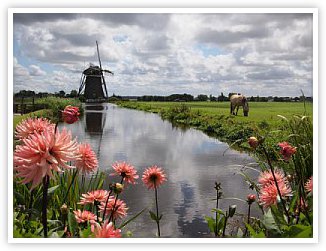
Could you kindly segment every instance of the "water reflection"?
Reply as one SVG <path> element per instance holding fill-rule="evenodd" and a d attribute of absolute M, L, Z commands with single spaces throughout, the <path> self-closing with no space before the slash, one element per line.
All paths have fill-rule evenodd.
<path fill-rule="evenodd" d="M 134 110 L 125 109 L 109 104 L 103 104 L 100 108 L 87 107 L 84 118 L 77 123 L 69 126 L 73 134 L 78 137 L 79 141 L 88 141 L 97 150 L 101 170 L 112 172 L 111 165 L 116 161 L 126 161 L 133 164 L 141 175 L 145 168 L 154 164 L 164 168 L 168 178 L 167 183 L 159 188 L 159 203 L 160 211 L 163 215 L 161 226 L 162 237 L 212 237 L 204 219 L 204 215 L 212 215 L 211 210 L 215 205 L 215 192 L 214 185 L 215 181 L 221 182 L 225 197 L 236 197 L 244 199 L 249 192 L 247 185 L 238 173 L 239 168 L 231 165 L 243 165 L 254 161 L 247 155 L 231 150 L 225 151 L 229 146 L 198 131 L 191 129 L 180 129 L 173 126 L 167 121 L 162 121 L 158 115 Z M 156 225 L 149 217 L 148 210 L 155 211 L 154 191 L 148 190 L 139 179 L 138 184 L 126 187 L 125 191 L 121 196 L 128 204 L 130 218 L 146 207 L 147 211 L 128 225 L 127 229 L 133 232 L 133 237 L 155 237 Z M 237 204 L 239 212 L 246 213 L 247 205 L 236 200 L 221 200 L 220 205 L 223 210 L 227 209 L 230 204 Z M 105 186 L 109 183 L 119 181 L 118 177 L 108 176 Z M 252 176 L 258 175 L 253 170 L 248 174 Z M 258 212 L 253 208 L 252 216 Z"/>
<path fill-rule="evenodd" d="M 85 131 L 91 135 L 96 134 L 100 134 L 102 135 L 106 122 L 106 112 L 102 112 L 108 107 L 102 105 L 89 105 L 85 106 L 85 110 L 86 124 Z"/>

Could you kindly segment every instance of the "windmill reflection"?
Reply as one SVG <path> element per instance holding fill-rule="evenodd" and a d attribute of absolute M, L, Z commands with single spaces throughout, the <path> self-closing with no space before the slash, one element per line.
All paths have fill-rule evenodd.
<path fill-rule="evenodd" d="M 104 110 L 108 107 L 101 105 L 103 104 L 97 104 L 95 105 L 87 105 L 85 106 L 86 126 L 85 131 L 91 135 L 99 135 L 103 134 L 103 130 L 106 122 L 106 113 Z"/>

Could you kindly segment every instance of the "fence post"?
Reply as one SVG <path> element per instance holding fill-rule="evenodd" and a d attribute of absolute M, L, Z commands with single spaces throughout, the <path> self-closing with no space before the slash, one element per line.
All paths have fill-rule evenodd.
<path fill-rule="evenodd" d="M 21 104 L 21 115 L 25 114 L 24 113 L 23 108 L 24 101 L 24 97 L 22 95 Z"/>

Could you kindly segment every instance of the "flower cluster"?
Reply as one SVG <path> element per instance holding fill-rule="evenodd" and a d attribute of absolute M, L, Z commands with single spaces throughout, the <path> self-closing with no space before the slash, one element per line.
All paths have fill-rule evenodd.
<path fill-rule="evenodd" d="M 148 167 L 144 172 L 142 178 L 142 180 L 147 187 L 149 189 L 153 189 L 158 187 L 162 184 L 167 180 L 162 168 L 158 167 L 154 165 L 155 166 Z"/>
<path fill-rule="evenodd" d="M 259 197 L 261 206 L 262 205 L 266 208 L 272 205 L 276 205 L 278 201 L 281 198 L 278 198 L 279 196 L 276 184 L 273 176 L 272 171 L 268 170 L 261 173 L 258 179 L 259 184 L 260 188 Z M 292 195 L 292 191 L 290 186 L 284 174 L 281 170 L 276 169 L 274 172 L 277 184 L 281 194 L 282 198 L 288 197 Z"/>
<path fill-rule="evenodd" d="M 78 144 L 78 146 L 76 154 L 80 157 L 75 161 L 75 165 L 77 169 L 82 170 L 80 171 L 84 174 L 94 172 L 96 171 L 98 166 L 98 162 L 97 157 L 94 151 L 93 151 L 88 143 Z"/>
<path fill-rule="evenodd" d="M 94 190 L 96 191 L 92 191 L 85 193 L 87 194 L 82 194 L 81 200 L 80 200 L 79 204 L 84 205 L 91 204 L 93 205 L 97 203 L 105 202 L 108 196 L 109 196 L 109 192 L 105 190 Z"/>
<path fill-rule="evenodd" d="M 42 182 L 42 178 L 48 175 L 52 178 L 52 170 L 59 172 L 62 172 L 61 168 L 68 169 L 73 167 L 67 164 L 70 161 L 76 160 L 77 143 L 75 139 L 73 140 L 70 132 L 68 132 L 65 128 L 60 132 L 58 129 L 56 133 L 52 130 L 52 126 L 48 126 L 51 128 L 41 133 L 35 133 L 26 138 L 22 138 L 22 145 L 17 145 L 14 154 L 14 164 L 17 176 L 23 178 L 22 183 L 26 184 L 27 183 L 32 182 L 32 189 Z"/>
<path fill-rule="evenodd" d="M 280 149 L 280 153 L 283 157 L 284 160 L 287 161 L 292 157 L 292 155 L 296 153 L 296 147 L 291 146 L 288 142 L 282 142 L 277 145 L 282 149 Z"/>
<path fill-rule="evenodd" d="M 131 184 L 135 184 L 136 183 L 135 180 L 139 178 L 139 177 L 135 168 L 131 165 L 125 162 L 117 162 L 113 164 L 112 167 L 114 170 L 116 172 L 110 175 L 117 175 L 122 177 L 124 181 Z"/>
<path fill-rule="evenodd" d="M 78 107 L 71 106 L 69 105 L 65 107 L 65 108 L 62 112 L 62 117 L 63 121 L 69 124 L 72 124 L 79 120 L 79 114 L 80 116 L 79 109 Z"/>

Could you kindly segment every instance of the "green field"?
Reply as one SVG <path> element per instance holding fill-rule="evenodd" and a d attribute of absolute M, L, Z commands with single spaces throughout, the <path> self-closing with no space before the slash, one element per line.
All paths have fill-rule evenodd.
<path fill-rule="evenodd" d="M 243 116 L 242 108 L 240 108 L 237 116 L 230 115 L 230 102 L 224 102 L 150 102 L 124 101 L 117 104 L 123 107 L 157 113 L 164 119 L 168 120 L 172 123 L 181 127 L 190 127 L 195 128 L 204 132 L 210 136 L 215 137 L 222 141 L 232 144 L 236 142 L 235 146 L 244 149 L 248 147 L 247 140 L 249 136 L 262 136 L 267 138 L 266 143 L 272 147 L 277 145 L 277 142 L 284 141 L 292 133 L 287 122 L 278 115 L 285 117 L 290 120 L 297 116 L 308 116 L 312 121 L 313 109 L 313 104 L 300 102 L 249 102 L 250 109 L 248 118 Z"/>
<path fill-rule="evenodd" d="M 312 103 L 308 103 L 298 102 L 251 102 L 249 105 L 250 109 L 248 117 L 243 117 L 242 108 L 239 109 L 238 116 L 234 116 L 230 115 L 230 102 L 186 102 L 185 105 L 189 107 L 194 112 L 199 111 L 203 115 L 213 116 L 218 118 L 222 115 L 229 117 L 236 121 L 248 123 L 258 123 L 264 121 L 266 121 L 275 128 L 281 123 L 281 119 L 277 115 L 281 115 L 288 118 L 294 115 L 306 115 L 312 117 L 313 109 Z M 172 107 L 180 105 L 180 102 L 124 102 L 119 105 L 131 108 L 136 109 L 159 113 L 163 110 L 167 110 Z"/>

